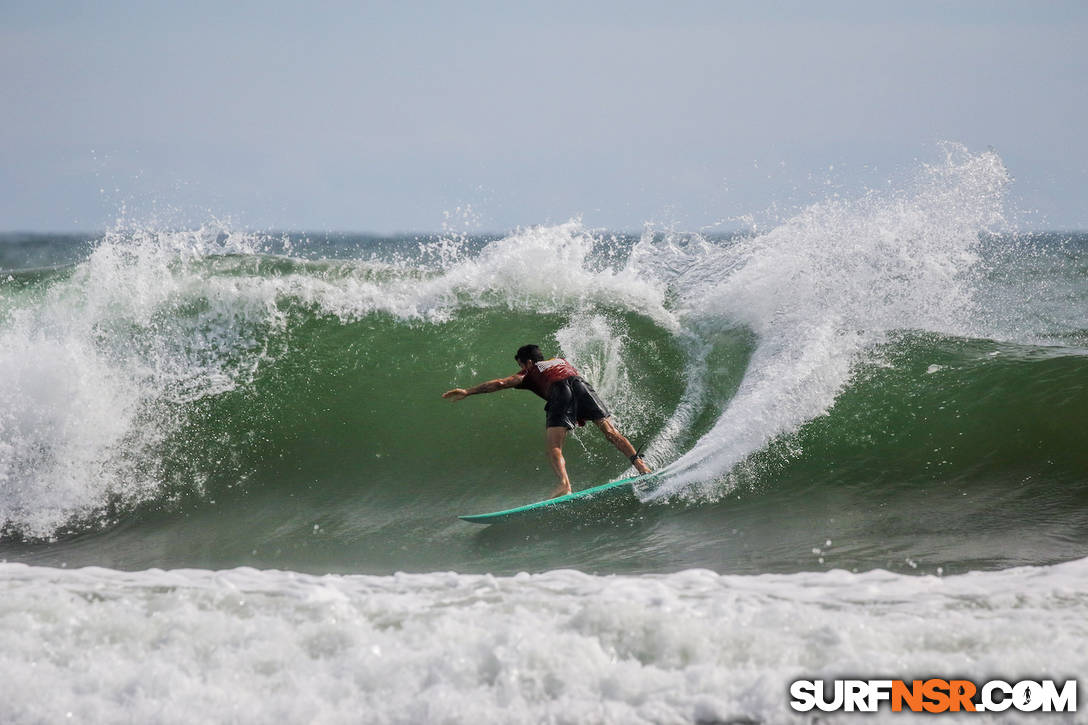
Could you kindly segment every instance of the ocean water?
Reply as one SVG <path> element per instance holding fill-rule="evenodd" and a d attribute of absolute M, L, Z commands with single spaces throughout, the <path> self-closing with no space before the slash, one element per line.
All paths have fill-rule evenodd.
<path fill-rule="evenodd" d="M 0 249 L 0 722 L 814 722 L 788 708 L 788 682 L 834 676 L 1068 679 L 1088 671 L 1088 232 L 1024 233 L 1006 222 L 1010 179 L 998 155 L 951 149 L 895 189 L 819 202 L 765 227 L 727 235 L 652 229 L 636 236 L 589 229 L 577 221 L 489 236 L 256 233 L 216 225 L 181 229 L 128 221 L 95 235 L 3 235 Z M 633 501 L 579 520 L 483 529 L 455 518 L 539 500 L 554 486 L 544 454 L 542 401 L 521 390 L 446 402 L 441 392 L 514 372 L 513 350 L 529 341 L 571 360 L 609 403 L 620 428 L 665 475 Z M 592 425 L 570 437 L 564 451 L 576 489 L 632 473 Z M 920 721 L 887 711 L 874 720 Z M 1070 713 L 1048 722 L 1088 722 Z"/>

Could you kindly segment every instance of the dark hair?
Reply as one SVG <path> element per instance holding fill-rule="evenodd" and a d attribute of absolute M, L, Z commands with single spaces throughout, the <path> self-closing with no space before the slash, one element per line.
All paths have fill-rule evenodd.
<path fill-rule="evenodd" d="M 518 349 L 515 355 L 515 359 L 520 362 L 537 362 L 543 360 L 544 357 L 540 349 L 537 345 L 530 344 L 522 346 Z"/>

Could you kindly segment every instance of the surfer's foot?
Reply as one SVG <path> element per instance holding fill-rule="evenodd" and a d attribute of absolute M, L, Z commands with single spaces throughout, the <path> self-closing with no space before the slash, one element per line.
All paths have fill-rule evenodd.
<path fill-rule="evenodd" d="M 563 485 L 561 484 L 554 490 L 549 498 L 554 498 L 572 493 L 571 485 Z"/>
<path fill-rule="evenodd" d="M 633 462 L 636 469 L 640 475 L 650 474 L 652 471 L 645 463 L 641 458 L 635 458 Z"/>

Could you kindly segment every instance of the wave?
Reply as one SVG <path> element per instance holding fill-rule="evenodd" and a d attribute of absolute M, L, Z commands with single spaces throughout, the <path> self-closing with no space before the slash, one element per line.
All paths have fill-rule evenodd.
<path fill-rule="evenodd" d="M 492 434 L 509 411 L 485 400 L 450 409 L 434 402 L 446 387 L 510 372 L 512 349 L 534 340 L 574 360 L 608 400 L 629 437 L 649 442 L 649 460 L 670 474 L 650 498 L 723 498 L 769 459 L 806 462 L 805 455 L 849 457 L 849 442 L 869 439 L 883 457 L 928 466 L 903 440 L 939 435 L 916 421 L 913 405 L 958 410 L 956 435 L 985 439 L 984 419 L 1011 420 L 1053 402 L 1077 426 L 1081 418 L 1057 393 L 1079 402 L 1080 349 L 1049 355 L 1040 345 L 1078 341 L 1074 322 L 1035 305 L 1035 318 L 1005 304 L 1025 290 L 999 271 L 1027 264 L 1033 274 L 1044 267 L 1028 254 L 993 255 L 1008 176 L 998 156 L 952 147 L 902 190 L 816 204 L 767 231 L 722 238 L 648 230 L 633 240 L 586 230 L 579 222 L 527 229 L 496 239 L 409 240 L 340 257 L 306 258 L 300 242 L 212 227 L 188 231 L 117 229 L 100 238 L 85 259 L 62 269 L 13 275 L 0 288 L 0 519 L 7 534 L 49 539 L 76 527 L 108 525 L 145 505 L 168 507 L 191 498 L 210 499 L 230 490 L 296 486 L 305 470 L 309 480 L 343 481 L 458 480 L 457 467 L 468 467 L 492 489 L 509 493 L 513 472 L 528 468 L 522 451 L 540 444 L 526 432 L 506 433 L 514 444 L 495 453 Z M 623 473 L 613 451 L 584 435 L 571 453 L 584 476 L 602 479 Z M 1064 462 L 1079 461 L 1067 436 L 1047 435 L 1045 448 Z M 1052 278 L 1081 263 L 1078 251 L 1070 263 L 1042 253 Z M 1062 282 L 1075 307 L 1085 303 L 1075 283 Z M 1008 451 L 1017 433 L 1005 431 L 993 442 Z M 1008 388 L 1004 399 L 979 393 L 993 385 Z M 520 398 L 513 410 L 530 417 L 531 402 Z M 1018 455 L 1038 461 L 1025 444 Z"/>

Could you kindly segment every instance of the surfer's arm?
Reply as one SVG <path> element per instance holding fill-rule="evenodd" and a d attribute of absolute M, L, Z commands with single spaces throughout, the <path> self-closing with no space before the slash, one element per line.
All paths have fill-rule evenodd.
<path fill-rule="evenodd" d="M 502 390 L 518 387 L 524 378 L 523 374 L 518 373 L 505 378 L 491 380 L 479 384 L 468 389 L 458 388 L 447 391 L 442 396 L 443 398 L 457 401 L 471 395 L 495 392 Z"/>

